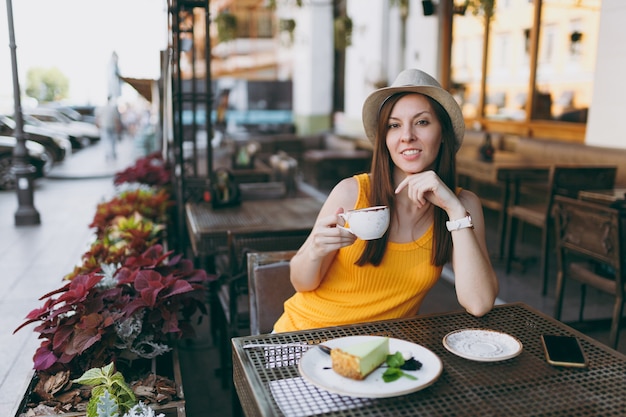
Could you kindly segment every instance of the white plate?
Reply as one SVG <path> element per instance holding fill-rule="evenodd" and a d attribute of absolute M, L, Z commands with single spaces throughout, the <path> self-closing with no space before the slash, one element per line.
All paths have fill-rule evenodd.
<path fill-rule="evenodd" d="M 364 380 L 358 381 L 341 376 L 332 370 L 331 357 L 317 348 L 311 349 L 303 354 L 299 363 L 299 371 L 302 377 L 310 383 L 329 392 L 348 396 L 366 398 L 378 398 L 393 397 L 403 395 L 420 390 L 433 384 L 441 374 L 443 367 L 441 360 L 437 355 L 423 346 L 399 339 L 389 338 L 389 353 L 394 353 L 398 351 L 410 353 L 414 358 L 422 363 L 422 369 L 415 371 L 403 371 L 416 377 L 417 381 L 402 377 L 392 382 L 383 382 L 382 375 L 387 368 L 380 367 L 367 376 Z M 351 336 L 327 341 L 323 343 L 332 348 L 343 348 L 363 342 L 378 336 Z"/>
<path fill-rule="evenodd" d="M 490 362 L 506 360 L 514 357 L 520 354 L 522 350 L 522 343 L 516 338 L 505 333 L 484 329 L 465 329 L 455 331 L 448 334 L 443 338 L 443 344 L 446 349 L 459 356 L 467 359 L 484 362 Z"/>

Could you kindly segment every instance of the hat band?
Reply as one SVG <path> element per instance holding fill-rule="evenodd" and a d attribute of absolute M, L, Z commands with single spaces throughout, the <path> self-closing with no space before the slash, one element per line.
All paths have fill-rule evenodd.
<path fill-rule="evenodd" d="M 384 99 L 381 103 L 378 110 L 377 117 L 377 123 L 380 119 L 380 116 L 383 106 L 393 97 L 397 95 L 406 95 L 410 93 L 411 92 L 403 91 L 399 91 L 391 94 Z"/>

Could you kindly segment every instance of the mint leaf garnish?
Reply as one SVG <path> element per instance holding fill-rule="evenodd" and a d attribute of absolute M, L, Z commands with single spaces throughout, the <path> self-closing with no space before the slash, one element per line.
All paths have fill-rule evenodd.
<path fill-rule="evenodd" d="M 402 371 L 402 369 L 409 370 L 416 370 L 421 368 L 422 364 L 418 361 L 412 358 L 407 361 L 404 360 L 403 355 L 399 352 L 394 353 L 396 354 L 388 355 L 386 361 L 388 368 L 383 374 L 383 378 L 384 382 L 392 382 L 403 376 L 412 380 L 417 380 L 417 378 Z"/>
<path fill-rule="evenodd" d="M 401 353 L 400 352 L 396 352 L 395 354 L 387 356 L 386 363 L 390 368 L 399 368 L 403 365 L 404 365 L 405 361 Z"/>
<path fill-rule="evenodd" d="M 386 382 L 390 382 L 394 381 L 398 379 L 402 376 L 403 372 L 398 368 L 394 368 L 390 367 L 383 374 L 383 380 Z"/>

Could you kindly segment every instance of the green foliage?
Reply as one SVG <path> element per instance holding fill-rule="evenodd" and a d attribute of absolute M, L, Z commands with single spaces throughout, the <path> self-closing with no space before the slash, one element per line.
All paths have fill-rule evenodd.
<path fill-rule="evenodd" d="M 118 406 L 114 399 L 111 396 L 108 391 L 105 390 L 102 396 L 98 397 L 97 402 L 97 412 L 96 417 L 119 417 Z"/>
<path fill-rule="evenodd" d="M 404 8 L 408 8 L 409 6 L 409 0 L 390 0 L 390 4 L 395 7 Z"/>
<path fill-rule="evenodd" d="M 226 42 L 235 39 L 237 34 L 237 19 L 235 15 L 231 13 L 227 12 L 219 13 L 215 19 L 217 25 L 218 33 L 218 38 L 220 42 Z"/>
<path fill-rule="evenodd" d="M 386 361 L 388 368 L 383 374 L 383 380 L 386 382 L 392 382 L 398 379 L 403 376 L 407 378 L 413 380 L 418 379 L 412 375 L 406 373 L 402 371 L 403 367 L 405 364 L 405 360 L 401 352 L 397 352 L 392 355 L 388 355 Z"/>
<path fill-rule="evenodd" d="M 137 402 L 136 398 L 131 388 L 125 381 L 123 375 L 119 372 L 114 372 L 114 364 L 112 363 L 101 368 L 93 368 L 88 370 L 80 377 L 72 382 L 85 385 L 93 386 L 89 403 L 87 407 L 87 417 L 118 417 L 118 410 L 124 412 L 130 410 Z M 110 398 L 115 404 L 115 409 L 113 409 Z M 110 414 L 101 414 L 104 412 L 110 412 Z"/>
<path fill-rule="evenodd" d="M 303 0 L 284 0 L 280 1 L 285 5 L 291 5 L 295 4 L 298 7 L 302 7 L 303 3 Z M 275 10 L 277 6 L 277 1 L 275 0 L 268 0 L 267 3 L 267 7 L 271 10 Z"/>
<path fill-rule="evenodd" d="M 165 417 L 163 413 L 156 415 L 155 411 L 151 408 L 140 401 L 140 402 L 131 409 L 128 413 L 123 416 L 125 417 Z"/>
<path fill-rule="evenodd" d="M 352 35 L 353 23 L 350 17 L 346 16 L 343 16 L 335 18 L 334 23 L 334 43 L 335 49 L 339 50 L 343 50 L 352 44 Z"/>
<path fill-rule="evenodd" d="M 286 31 L 290 33 L 291 33 L 295 30 L 296 24 L 295 20 L 294 19 L 290 19 L 280 18 L 278 24 L 280 32 L 281 31 Z"/>
<path fill-rule="evenodd" d="M 496 5 L 496 0 L 465 0 L 464 6 L 465 6 L 470 10 L 474 16 L 483 16 L 488 19 L 492 19 Z M 404 15 L 408 14 L 409 2 L 408 0 L 390 0 L 390 4 L 395 7 L 398 7 Z"/>
<path fill-rule="evenodd" d="M 49 68 L 35 67 L 28 70 L 26 84 L 26 94 L 31 97 L 43 102 L 47 102 L 56 101 L 67 97 L 69 92 L 69 80 L 58 68 Z"/>
<path fill-rule="evenodd" d="M 496 2 L 496 0 L 466 0 L 466 4 L 471 11 L 473 15 L 478 16 L 483 16 L 488 19 L 492 19 L 494 11 Z"/>

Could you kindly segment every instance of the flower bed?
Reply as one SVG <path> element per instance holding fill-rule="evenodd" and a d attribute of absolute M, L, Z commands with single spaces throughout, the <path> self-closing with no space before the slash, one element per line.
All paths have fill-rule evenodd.
<path fill-rule="evenodd" d="M 139 360 L 131 366 L 132 371 L 128 372 L 128 368 L 123 366 L 124 372 L 134 376 L 132 386 L 138 399 L 147 404 L 158 414 L 163 414 L 163 417 L 185 417 L 185 401 L 182 386 L 182 378 L 178 356 L 178 351 L 175 346 L 171 351 L 152 360 Z M 69 384 L 46 399 L 42 398 L 38 387 L 45 386 L 44 374 L 46 379 L 50 374 L 33 371 L 32 376 L 16 417 L 26 416 L 49 417 L 85 417 L 90 393 L 88 387 Z"/>
<path fill-rule="evenodd" d="M 55 410 L 83 415 L 91 390 L 74 382 L 85 373 L 111 364 L 133 388 L 137 400 L 150 404 L 183 401 L 180 381 L 171 381 L 172 388 L 168 388 L 168 379 L 159 381 L 154 364 L 166 355 L 174 360 L 174 369 L 178 368 L 175 346 L 178 339 L 195 337 L 192 320 L 205 315 L 205 293 L 208 282 L 216 278 L 194 268 L 191 261 L 165 249 L 162 241 L 167 225 L 168 211 L 172 204 L 165 179 L 169 177 L 169 170 L 157 153 L 137 161 L 136 165 L 115 176 L 116 194 L 110 201 L 99 204 L 90 226 L 95 232 L 95 239 L 76 267 L 64 277 L 60 288 L 42 296 L 43 306 L 30 312 L 17 331 L 32 323 L 36 324 L 34 330 L 42 341 L 34 356 L 33 382 L 25 408 L 33 408 L 35 402 L 52 404 Z M 160 394 L 150 398 L 158 389 L 155 383 L 173 395 Z M 120 404 L 119 417 L 129 410 L 126 404 Z M 181 406 L 174 404 L 177 416 Z M 141 363 L 153 364 L 142 369 Z"/>

